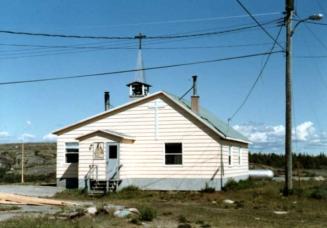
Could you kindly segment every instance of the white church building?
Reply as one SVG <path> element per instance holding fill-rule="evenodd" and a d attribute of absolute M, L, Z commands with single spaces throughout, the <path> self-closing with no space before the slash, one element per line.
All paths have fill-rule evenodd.
<path fill-rule="evenodd" d="M 164 91 L 150 93 L 150 85 L 146 83 L 143 71 L 139 71 L 137 79 L 128 85 L 130 101 L 116 108 L 109 108 L 110 97 L 108 92 L 105 92 L 105 111 L 96 115 L 60 129 L 54 132 L 57 136 L 57 157 L 56 174 L 58 187 L 87 189 L 91 191 L 111 191 L 118 190 L 131 185 L 144 189 L 155 190 L 200 190 L 208 186 L 213 187 L 218 191 L 230 179 L 239 180 L 248 178 L 249 174 L 248 151 L 248 139 L 211 113 L 199 105 L 199 97 L 196 90 L 196 76 L 193 76 L 193 94 L 189 102 Z"/>

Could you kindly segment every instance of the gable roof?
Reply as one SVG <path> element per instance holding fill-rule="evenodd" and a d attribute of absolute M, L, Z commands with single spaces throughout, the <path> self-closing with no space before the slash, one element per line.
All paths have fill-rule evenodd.
<path fill-rule="evenodd" d="M 226 138 L 227 139 L 238 139 L 247 142 L 249 141 L 246 137 L 237 131 L 232 127 L 228 124 L 215 116 L 213 113 L 206 109 L 200 106 L 198 116 L 209 124 L 223 134 Z M 184 99 L 180 99 L 174 95 L 169 93 L 165 92 L 167 94 L 173 99 L 177 102 L 191 110 L 191 102 Z"/>
<path fill-rule="evenodd" d="M 190 102 L 183 100 L 179 100 L 176 96 L 162 91 L 157 92 L 145 97 L 129 102 L 123 105 L 116 108 L 110 109 L 97 115 L 91 117 L 83 120 L 76 123 L 57 130 L 53 132 L 53 134 L 60 135 L 66 132 L 77 128 L 114 114 L 115 113 L 127 108 L 133 107 L 136 105 L 146 102 L 147 100 L 154 99 L 157 97 L 163 96 L 167 98 L 189 113 L 199 121 L 204 124 L 212 130 L 222 138 L 228 140 L 240 142 L 248 144 L 249 140 L 244 136 L 235 130 L 226 123 L 219 119 L 213 114 L 207 110 L 201 107 L 198 114 L 191 111 Z"/>

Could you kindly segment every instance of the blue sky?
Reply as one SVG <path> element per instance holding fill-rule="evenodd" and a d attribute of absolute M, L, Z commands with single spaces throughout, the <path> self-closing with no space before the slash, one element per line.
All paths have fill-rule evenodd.
<path fill-rule="evenodd" d="M 187 0 L 173 1 L 148 1 L 144 0 L 134 1 L 25 1 L 5 0 L 0 2 L 0 30 L 7 30 L 86 35 L 133 36 L 140 32 L 150 36 L 208 31 L 218 31 L 254 23 L 235 1 L 191 1 Z M 25 140 L 36 141 L 48 140 L 53 137 L 46 137 L 51 131 L 103 111 L 103 92 L 108 89 L 111 93 L 112 105 L 117 106 L 128 101 L 128 90 L 125 85 L 134 78 L 134 73 L 94 78 L 48 82 L 32 84 L 0 86 L 0 142 L 8 142 L 20 140 L 25 133 Z M 117 41 L 50 38 L 0 34 L 0 82 L 7 81 L 112 71 L 135 68 L 137 49 L 117 50 L 108 49 L 94 51 L 21 47 L 11 47 L 3 44 L 62 45 L 105 46 L 110 47 L 137 47 L 137 41 Z M 326 58 L 305 59 L 295 57 L 306 55 L 327 55 L 327 26 L 307 25 L 320 41 L 302 24 L 294 36 L 294 121 L 295 150 L 315 153 L 326 151 L 327 141 L 327 110 L 325 105 L 327 98 Z M 191 86 L 191 76 L 195 74 L 199 75 L 199 93 L 201 97 L 201 104 L 212 111 L 222 119 L 227 120 L 241 103 L 259 72 L 265 57 L 257 57 L 248 59 L 150 71 L 146 72 L 148 82 L 153 85 L 152 91 L 165 90 L 178 95 L 182 94 Z M 282 54 L 275 54 L 271 58 L 262 78 L 258 83 L 249 100 L 231 123 L 253 141 L 252 150 L 274 151 L 283 152 L 284 116 L 284 58 Z M 247 31 L 187 40 L 143 41 L 143 56 L 146 67 L 228 57 L 268 51 L 272 45 L 270 39 L 259 29 L 252 29 Z M 280 18 L 284 9 L 284 0 L 272 0 L 258 1 L 242 0 L 249 10 L 262 22 Z M 309 1 L 297 0 L 296 5 L 298 16 L 303 17 L 319 12 L 326 13 L 327 5 L 326 1 L 320 0 Z M 233 45 L 252 44 L 248 47 L 188 49 L 149 49 L 152 48 Z M 267 26 L 267 29 L 275 36 L 279 28 Z M 279 42 L 284 43 L 284 29 Z"/>

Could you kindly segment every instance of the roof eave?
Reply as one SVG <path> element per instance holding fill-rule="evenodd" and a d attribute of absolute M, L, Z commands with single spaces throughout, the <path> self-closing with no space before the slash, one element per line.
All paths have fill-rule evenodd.
<path fill-rule="evenodd" d="M 117 110 L 125 107 L 135 103 L 140 102 L 146 99 L 148 99 L 157 95 L 162 94 L 166 97 L 168 98 L 177 105 L 186 111 L 202 123 L 209 128 L 219 136 L 224 139 L 249 144 L 251 143 L 245 140 L 233 138 L 227 136 L 223 134 L 212 126 L 191 110 L 177 102 L 172 98 L 171 99 L 170 95 L 163 91 L 159 91 L 157 92 L 152 94 L 127 103 L 123 105 L 117 107 L 101 113 L 85 119 L 57 130 L 53 132 L 53 134 L 58 135 L 60 135 L 62 131 L 75 126 L 82 123 L 93 119 Z"/>
<path fill-rule="evenodd" d="M 113 136 L 114 136 L 123 140 L 135 141 L 135 138 L 134 138 L 127 136 L 123 136 L 119 134 L 116 134 L 112 132 L 109 132 L 101 130 L 96 130 L 94 131 L 93 131 L 89 133 L 82 135 L 76 138 L 76 140 L 80 141 L 84 141 L 82 140 L 89 138 L 88 136 L 92 137 L 91 135 L 98 133 L 102 133 L 106 135 Z"/>

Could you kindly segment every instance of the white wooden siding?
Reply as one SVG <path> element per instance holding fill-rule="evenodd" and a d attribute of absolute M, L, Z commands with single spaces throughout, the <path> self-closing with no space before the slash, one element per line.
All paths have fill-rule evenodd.
<path fill-rule="evenodd" d="M 220 179 L 220 145 L 197 126 L 163 101 L 165 107 L 158 109 L 159 127 L 158 140 L 155 139 L 155 117 L 154 110 L 148 108 L 154 104 L 155 100 L 132 108 L 87 125 L 68 132 L 58 137 L 57 178 L 61 177 L 67 168 L 62 162 L 65 156 L 64 142 L 74 141 L 77 137 L 99 129 L 108 129 L 126 134 L 136 139 L 133 144 L 120 144 L 120 163 L 123 165 L 120 171 L 120 178 L 211 178 L 218 168 L 219 170 L 215 177 Z M 248 175 L 248 153 L 247 148 L 242 148 L 242 161 L 240 166 L 238 163 L 238 149 L 233 147 L 232 160 L 232 165 L 228 167 L 228 146 L 224 144 L 223 149 L 224 156 L 223 157 L 225 177 L 229 177 L 241 175 Z M 89 145 L 93 142 L 97 142 L 101 139 L 95 138 L 91 138 L 80 143 L 79 178 L 83 178 L 89 169 L 89 165 L 93 162 L 99 165 L 99 173 L 101 178 L 105 178 L 105 161 L 97 160 L 93 161 L 93 156 L 91 151 L 89 151 Z M 183 145 L 183 164 L 178 166 L 174 165 L 165 165 L 164 142 L 181 142 Z M 108 140 L 102 139 L 106 143 Z"/>

